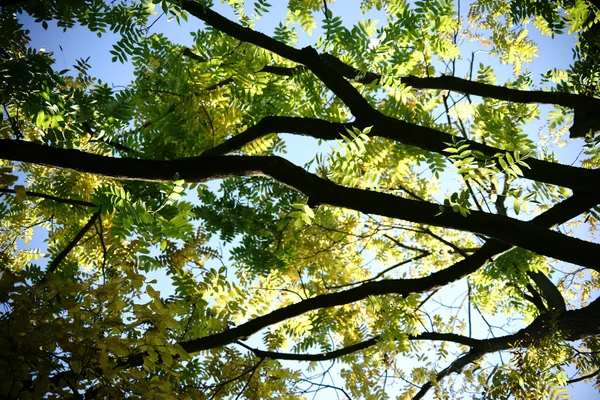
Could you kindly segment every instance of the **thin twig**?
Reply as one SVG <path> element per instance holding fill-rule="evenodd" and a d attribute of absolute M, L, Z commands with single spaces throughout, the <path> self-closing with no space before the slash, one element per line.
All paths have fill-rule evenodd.
<path fill-rule="evenodd" d="M 572 379 L 567 381 L 566 383 L 570 384 L 579 382 L 584 380 L 589 379 L 600 374 L 600 369 L 599 369 L 594 372 L 587 375 L 581 376 L 582 377 Z"/>
<path fill-rule="evenodd" d="M 60 198 L 55 196 L 36 192 L 32 191 L 25 191 L 27 196 L 43 198 L 43 199 L 50 200 L 65 204 L 76 205 L 88 207 L 96 207 L 96 205 L 90 202 L 80 200 Z M 0 193 L 7 193 L 16 194 L 16 191 L 13 189 L 4 188 L 0 188 Z"/>
<path fill-rule="evenodd" d="M 247 388 L 249 385 L 251 380 L 258 369 L 259 367 L 265 359 L 263 358 L 261 358 L 259 362 L 254 366 L 250 373 L 250 376 L 246 382 L 244 386 L 237 396 L 236 396 L 235 400 L 238 400 Z"/>
<path fill-rule="evenodd" d="M 86 224 L 77 234 L 67 246 L 52 260 L 47 269 L 46 274 L 42 280 L 42 282 L 46 280 L 48 275 L 55 272 L 60 264 L 94 224 L 96 220 L 100 217 L 100 211 L 98 211 L 92 215 L 92 216 Z"/>

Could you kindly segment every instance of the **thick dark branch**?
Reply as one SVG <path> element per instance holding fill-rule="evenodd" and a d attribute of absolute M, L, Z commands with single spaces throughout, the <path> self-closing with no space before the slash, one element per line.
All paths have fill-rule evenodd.
<path fill-rule="evenodd" d="M 532 303 L 538 310 L 542 314 L 547 312 L 548 310 L 545 305 L 542 298 L 535 288 L 529 283 L 526 286 L 527 290 L 532 294 L 530 295 L 523 293 L 524 298 Z"/>
<path fill-rule="evenodd" d="M 579 340 L 586 336 L 597 335 L 600 331 L 600 297 L 586 307 L 576 310 L 560 312 L 556 314 L 548 314 L 542 315 L 535 320 L 530 325 L 511 335 L 485 340 L 480 340 L 478 345 L 472 347 L 470 351 L 458 358 L 446 368 L 436 375 L 437 383 L 452 373 L 460 373 L 465 366 L 476 361 L 485 355 L 489 353 L 520 347 L 526 347 L 543 337 L 554 332 L 562 332 L 566 340 L 571 341 Z M 421 399 L 434 384 L 428 381 L 421 389 L 413 399 Z"/>
<path fill-rule="evenodd" d="M 47 165 L 118 178 L 151 181 L 170 181 L 177 177 L 188 182 L 200 182 L 216 179 L 238 176 L 267 175 L 304 194 L 317 203 L 357 210 L 363 213 L 378 215 L 419 223 L 467 231 L 488 236 L 512 245 L 522 247 L 540 254 L 600 271 L 600 245 L 567 236 L 557 232 L 538 227 L 534 224 L 498 215 L 473 210 L 467 218 L 450 210 L 440 212 L 438 204 L 402 198 L 393 195 L 372 191 L 343 187 L 310 173 L 280 157 L 236 156 L 204 156 L 167 161 L 108 157 L 86 153 L 75 150 L 59 149 L 28 142 L 9 140 L 0 140 L 0 158 Z M 600 202 L 600 196 L 589 196 L 594 198 Z"/>
<path fill-rule="evenodd" d="M 515 89 L 478 82 L 451 76 L 445 76 L 420 78 L 422 77 L 408 76 L 401 78 L 402 83 L 417 89 L 447 90 L 465 94 L 514 102 L 523 103 L 554 104 L 574 109 L 591 110 L 600 109 L 600 99 L 583 95 L 566 93 L 542 91 L 528 91 Z M 330 54 L 322 54 L 321 57 L 334 69 L 347 78 L 364 84 L 368 84 L 381 80 L 381 75 L 371 72 L 363 73 Z"/>
<path fill-rule="evenodd" d="M 395 293 L 405 296 L 410 294 L 427 292 L 444 286 L 476 271 L 489 260 L 496 255 L 510 249 L 508 245 L 495 241 L 489 241 L 472 255 L 456 263 L 448 268 L 423 278 L 411 279 L 390 280 L 367 283 L 356 288 L 341 292 L 317 296 L 283 308 L 249 321 L 237 327 L 229 329 L 220 333 L 179 343 L 187 352 L 192 353 L 222 346 L 242 340 L 269 326 L 314 310 L 347 304 L 364 299 L 369 296 Z M 535 218 L 532 223 L 542 228 L 549 228 L 557 224 L 563 223 L 573 218 L 596 204 L 597 200 L 577 195 L 558 204 Z M 142 366 L 144 354 L 140 353 L 122 362 L 122 367 Z"/>
<path fill-rule="evenodd" d="M 179 2 L 182 8 L 207 24 L 230 36 L 239 40 L 265 49 L 287 59 L 306 66 L 310 70 L 336 95 L 347 105 L 356 118 L 378 115 L 378 113 L 366 100 L 345 78 L 323 61 L 315 49 L 309 47 L 299 50 L 285 44 L 257 31 L 242 26 L 226 18 L 194 1 L 186 0 Z"/>
<path fill-rule="evenodd" d="M 26 191 L 26 196 L 37 197 L 54 201 L 65 204 L 76 205 L 88 207 L 95 207 L 96 205 L 90 202 L 80 200 L 61 198 L 54 196 L 40 193 L 31 191 Z M 4 188 L 0 188 L 0 192 L 7 193 L 15 193 L 15 190 L 11 189 Z"/>
<path fill-rule="evenodd" d="M 198 55 L 188 48 L 184 48 L 182 54 L 189 58 L 201 63 L 205 62 L 209 61 L 203 57 Z"/>
<path fill-rule="evenodd" d="M 533 180 L 570 188 L 576 191 L 595 193 L 599 193 L 600 170 L 591 170 L 530 158 L 525 161 L 530 168 L 523 168 L 524 177 Z M 372 135 L 384 137 L 440 154 L 445 154 L 443 150 L 448 147 L 445 143 L 452 143 L 451 135 L 437 130 L 412 124 L 389 117 L 386 117 L 377 121 L 371 132 Z M 503 155 L 504 151 L 469 140 L 465 140 L 465 144 L 469 144 L 469 149 L 478 151 L 491 158 L 499 153 Z"/>
<path fill-rule="evenodd" d="M 327 353 L 315 354 L 307 354 L 285 353 L 261 350 L 253 348 L 241 342 L 235 342 L 239 345 L 254 353 L 257 357 L 281 360 L 310 361 L 326 361 L 336 359 L 349 354 L 374 346 L 381 336 L 376 336 L 374 338 L 336 350 Z"/>
<path fill-rule="evenodd" d="M 263 67 L 260 71 L 262 72 L 266 72 L 282 76 L 293 76 L 299 73 L 303 72 L 307 70 L 304 66 L 289 67 L 273 66 L 268 65 Z"/>
<path fill-rule="evenodd" d="M 467 346 L 472 348 L 476 348 L 480 347 L 484 344 L 485 340 L 475 339 L 470 337 L 457 334 L 449 333 L 428 332 L 424 332 L 417 335 L 409 337 L 409 340 L 416 340 L 421 341 L 425 340 L 432 341 L 440 341 L 451 342 Z"/>
<path fill-rule="evenodd" d="M 440 381 L 444 378 L 452 373 L 460 373 L 465 366 L 474 362 L 481 358 L 485 353 L 473 349 L 462 356 L 458 358 L 449 366 L 443 370 L 438 373 L 436 377 L 436 381 Z M 426 382 L 421 388 L 413 398 L 413 400 L 417 400 L 422 399 L 433 386 L 435 384 L 432 382 Z"/>
<path fill-rule="evenodd" d="M 596 371 L 586 375 L 582 376 L 578 378 L 571 379 L 566 382 L 569 384 L 571 384 L 586 380 L 586 379 L 590 379 L 600 374 L 600 369 L 597 369 Z"/>
<path fill-rule="evenodd" d="M 376 345 L 381 337 L 379 335 L 365 341 L 326 353 L 314 354 L 282 353 L 280 352 L 266 351 L 253 348 L 241 342 L 235 342 L 239 345 L 254 353 L 257 357 L 281 360 L 310 361 L 324 361 L 336 359 Z M 408 340 L 449 341 L 465 345 L 472 347 L 481 345 L 482 341 L 456 334 L 448 333 L 425 332 L 414 336 L 409 336 Z"/>
<path fill-rule="evenodd" d="M 239 150 L 244 146 L 264 136 L 274 133 L 288 133 L 311 137 L 326 140 L 333 140 L 341 138 L 340 133 L 344 133 L 346 128 L 351 129 L 352 125 L 333 122 L 312 118 L 269 116 L 264 118 L 255 125 L 236 135 L 224 142 L 204 152 L 203 156 L 209 155 L 213 156 L 220 155 L 225 155 L 235 151 Z"/>
<path fill-rule="evenodd" d="M 488 241 L 483 247 L 473 254 L 448 268 L 423 278 L 411 279 L 387 280 L 367 283 L 356 288 L 336 293 L 321 295 L 280 309 L 218 334 L 180 343 L 188 352 L 195 352 L 226 345 L 250 336 L 259 331 L 269 326 L 317 309 L 338 306 L 362 300 L 371 295 L 396 294 L 406 296 L 410 294 L 427 292 L 444 286 L 474 272 L 496 255 L 508 250 L 510 246 L 494 241 Z M 549 228 L 554 225 L 568 221 L 588 209 L 595 200 L 575 196 L 562 202 L 535 218 L 532 222 L 542 228 Z"/>
<path fill-rule="evenodd" d="M 422 78 L 411 76 L 402 78 L 402 82 L 409 86 L 420 89 L 426 89 L 449 90 L 461 93 L 514 102 L 523 103 L 553 104 L 575 109 L 575 108 L 588 109 L 596 109 L 600 107 L 600 99 L 576 94 L 542 91 L 528 91 L 515 89 L 472 81 L 451 76 L 444 76 L 432 78 Z"/>
<path fill-rule="evenodd" d="M 557 319 L 547 316 L 540 317 L 527 327 L 511 335 L 490 339 L 476 339 L 456 334 L 448 333 L 426 332 L 413 336 L 409 336 L 409 340 L 446 341 L 469 346 L 470 350 L 437 374 L 435 381 L 438 382 L 453 373 L 459 373 L 467 366 L 489 353 L 520 347 L 526 347 L 538 339 L 557 330 L 565 333 L 565 339 L 570 340 L 579 340 L 584 334 L 594 335 L 600 331 L 600 318 L 596 315 L 600 308 L 600 297 L 586 308 L 561 313 Z M 236 343 L 251 351 L 258 357 L 282 360 L 309 361 L 325 361 L 335 359 L 376 345 L 381 336 L 377 336 L 359 343 L 326 353 L 316 354 L 306 354 L 284 353 L 256 349 L 240 342 Z M 413 399 L 422 399 L 433 386 L 435 382 L 426 382 Z M 572 383 L 591 378 L 600 372 L 596 372 L 570 381 Z M 596 316 L 590 320 L 589 316 Z"/>
<path fill-rule="evenodd" d="M 548 277 L 543 273 L 538 271 L 534 272 L 529 270 L 527 273 L 529 277 L 533 280 L 540 290 L 542 296 L 546 301 L 550 309 L 561 311 L 566 311 L 566 306 L 565 301 L 562 295 L 558 289 Z"/>
<path fill-rule="evenodd" d="M 265 117 L 259 123 L 219 145 L 205 152 L 204 155 L 222 155 L 238 150 L 249 143 L 268 134 L 282 132 L 306 136 L 326 140 L 341 139 L 340 133 L 346 133 L 346 128 L 351 129 L 353 124 L 336 123 L 312 118 L 290 117 Z M 372 121 L 371 125 L 364 123 L 353 125 L 362 128 L 373 126 L 369 136 L 382 137 L 426 150 L 445 155 L 444 150 L 452 140 L 452 136 L 446 133 L 434 129 L 408 123 L 391 118 L 386 117 Z M 522 168 L 524 177 L 538 181 L 570 188 L 576 191 L 590 193 L 600 193 L 600 170 L 592 170 L 530 158 L 525 160 L 530 168 Z M 499 153 L 504 154 L 503 150 L 484 145 L 473 141 L 466 141 L 470 146 L 470 150 L 478 150 L 490 158 Z"/>
<path fill-rule="evenodd" d="M 570 138 L 584 137 L 590 130 L 597 131 L 600 127 L 600 117 L 596 110 L 600 108 L 600 99 L 578 94 L 542 91 L 527 91 L 473 81 L 452 76 L 443 75 L 439 77 L 425 77 L 407 76 L 400 79 L 403 83 L 416 89 L 448 90 L 469 95 L 475 95 L 487 98 L 523 103 L 552 104 L 575 109 L 574 122 L 570 130 Z M 371 72 L 363 73 L 351 66 L 343 62 L 333 55 L 325 53 L 320 56 L 327 64 L 344 77 L 363 84 L 368 84 L 380 81 L 381 75 Z M 267 66 L 262 71 L 284 76 L 289 76 L 302 71 L 302 67 Z"/>
<path fill-rule="evenodd" d="M 47 269 L 46 276 L 51 273 L 55 272 L 60 264 L 66 257 L 70 252 L 78 243 L 93 225 L 100 215 L 100 211 L 95 212 L 87 223 L 77 234 L 71 241 L 49 264 Z"/>
<path fill-rule="evenodd" d="M 117 150 L 127 153 L 131 154 L 136 153 L 136 151 L 130 148 L 115 141 L 111 140 L 91 140 L 91 142 L 99 142 L 104 143 L 112 147 Z"/>
<path fill-rule="evenodd" d="M 392 280 L 370 282 L 353 289 L 340 292 L 322 295 L 307 299 L 303 301 L 274 311 L 266 315 L 254 319 L 237 327 L 228 330 L 221 333 L 180 343 L 185 350 L 191 353 L 222 346 L 238 341 L 244 337 L 248 337 L 269 326 L 311 311 L 353 303 L 373 295 L 396 294 L 406 296 L 411 293 L 425 292 L 433 286 L 443 285 L 447 282 L 438 281 L 433 274 L 426 278 L 418 279 Z M 367 342 L 351 347 L 356 351 L 367 347 L 373 343 Z M 325 356 L 334 358 L 344 354 L 340 352 L 332 352 L 333 356 Z"/>
<path fill-rule="evenodd" d="M 465 94 L 514 102 L 522 103 L 553 104 L 574 109 L 591 110 L 600 109 L 600 99 L 578 94 L 542 91 L 528 91 L 488 84 L 451 76 L 444 75 L 439 77 L 424 77 L 408 76 L 401 78 L 402 83 L 417 89 L 447 90 Z M 379 74 L 371 72 L 364 73 L 327 52 L 319 56 L 332 68 L 344 77 L 363 84 L 370 84 L 378 81 L 383 77 Z M 271 66 L 269 70 L 263 68 L 263 71 L 284 76 L 289 76 L 302 71 L 296 67 Z"/>
<path fill-rule="evenodd" d="M 232 78 L 228 78 L 207 87 L 206 88 L 205 90 L 210 91 L 212 91 L 218 89 L 218 88 L 229 84 L 233 82 L 235 80 Z"/>

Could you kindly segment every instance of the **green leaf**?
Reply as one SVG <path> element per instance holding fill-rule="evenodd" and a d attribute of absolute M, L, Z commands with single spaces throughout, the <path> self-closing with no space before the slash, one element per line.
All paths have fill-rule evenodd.
<path fill-rule="evenodd" d="M 316 216 L 315 215 L 312 209 L 307 205 L 304 206 L 304 211 L 307 216 L 312 219 Z"/>

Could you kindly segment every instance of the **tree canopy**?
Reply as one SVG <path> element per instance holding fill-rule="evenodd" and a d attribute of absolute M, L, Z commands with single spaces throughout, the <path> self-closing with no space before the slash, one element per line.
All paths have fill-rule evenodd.
<path fill-rule="evenodd" d="M 600 212 L 600 14 L 595 1 L 475 0 L 468 4 L 446 0 L 363 0 L 352 5 L 365 15 L 354 22 L 328 0 L 289 0 L 275 29 L 263 33 L 258 26 L 284 5 L 259 1 L 227 0 L 228 19 L 209 1 L 0 0 L 0 104 L 0 377 L 0 398 L 169 398 L 217 399 L 308 398 L 324 390 L 338 398 L 566 398 L 565 385 L 583 381 L 600 386 L 600 244 L 594 243 Z M 111 51 L 115 72 L 123 62 L 134 65 L 134 80 L 124 88 L 94 78 L 88 55 L 82 54 L 73 68 L 60 70 L 53 54 L 33 48 L 21 16 L 29 15 L 45 29 L 83 26 L 100 36 L 114 33 L 119 38 Z M 538 52 L 533 33 L 551 42 L 570 35 L 576 41 L 570 68 L 529 71 L 528 66 Z M 180 30 L 194 23 L 193 46 L 182 46 L 152 28 L 159 18 L 173 18 Z M 312 138 L 310 147 L 293 146 L 286 137 Z M 309 163 L 296 166 L 287 156 L 308 155 Z M 562 147 L 581 149 L 576 159 L 565 158 Z"/>

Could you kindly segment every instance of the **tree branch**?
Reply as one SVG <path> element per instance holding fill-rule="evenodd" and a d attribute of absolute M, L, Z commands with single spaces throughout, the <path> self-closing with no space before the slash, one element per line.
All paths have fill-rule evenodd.
<path fill-rule="evenodd" d="M 469 364 L 474 362 L 482 357 L 486 353 L 476 350 L 472 350 L 462 356 L 458 358 L 449 366 L 443 370 L 439 372 L 436 376 L 436 382 L 440 381 L 444 378 L 452 373 L 460 373 L 465 366 Z M 413 400 L 419 400 L 423 398 L 432 387 L 433 387 L 434 383 L 430 381 L 430 382 L 425 383 L 413 398 Z"/>
<path fill-rule="evenodd" d="M 258 357 L 280 360 L 307 361 L 326 361 L 335 359 L 374 346 L 381 336 L 376 336 L 371 339 L 333 351 L 327 353 L 313 354 L 279 353 L 281 352 L 266 351 L 254 348 L 251 347 L 237 340 L 235 343 L 245 348 L 253 353 Z"/>
<path fill-rule="evenodd" d="M 587 375 L 581 376 L 581 377 L 568 380 L 567 383 L 570 384 L 576 383 L 584 380 L 592 378 L 600 374 L 600 369 L 599 369 L 594 372 Z"/>
<path fill-rule="evenodd" d="M 223 155 L 240 149 L 245 145 L 268 134 L 282 132 L 312 137 L 317 139 L 330 140 L 341 139 L 340 134 L 354 126 L 363 129 L 369 126 L 373 127 L 368 136 L 381 137 L 405 144 L 414 146 L 443 155 L 448 155 L 443 151 L 453 139 L 451 135 L 434 129 L 400 121 L 390 117 L 380 118 L 367 123 L 338 123 L 312 118 L 270 116 L 262 119 L 259 123 L 215 147 L 204 152 L 203 155 Z M 523 168 L 524 177 L 533 180 L 570 188 L 575 191 L 587 193 L 600 193 L 600 187 L 596 184 L 600 179 L 600 170 L 593 170 L 529 158 L 525 161 L 530 168 Z M 471 150 L 477 150 L 491 158 L 498 154 L 504 154 L 505 151 L 472 141 L 466 140 Z"/>
<path fill-rule="evenodd" d="M 260 360 L 254 367 L 251 371 L 248 379 L 245 383 L 243 388 L 242 389 L 238 394 L 234 400 L 238 400 L 244 392 L 248 387 L 254 375 L 264 360 L 262 357 Z"/>
<path fill-rule="evenodd" d="M 600 170 L 589 170 L 540 160 L 528 157 L 525 161 L 530 168 L 524 168 L 524 177 L 533 180 L 571 188 L 576 191 L 592 193 L 598 193 L 599 189 L 597 184 L 600 180 Z M 371 133 L 376 136 L 386 137 L 400 142 L 404 144 L 411 145 L 440 154 L 446 154 L 443 150 L 449 146 L 445 144 L 451 142 L 451 135 L 431 128 L 415 125 L 386 116 L 373 125 Z M 493 158 L 497 154 L 505 154 L 505 150 L 498 149 L 466 139 L 464 143 L 469 145 L 469 149 L 479 151 L 489 158 Z M 565 174 L 560 176 L 554 176 L 554 174 Z"/>
<path fill-rule="evenodd" d="M 109 157 L 86 153 L 75 150 L 54 148 L 29 142 L 10 140 L 0 140 L 0 158 L 28 162 L 72 169 L 78 171 L 124 179 L 151 181 L 171 181 L 177 177 L 188 182 L 201 182 L 228 177 L 266 175 L 295 189 L 318 203 L 347 208 L 369 214 L 379 215 L 413 222 L 467 231 L 484 235 L 557 259 L 600 270 L 600 245 L 567 236 L 557 232 L 538 227 L 534 224 L 498 215 L 473 210 L 467 218 L 450 210 L 440 212 L 438 204 L 403 198 L 379 192 L 344 187 L 314 175 L 280 157 L 272 156 L 204 156 L 173 160 L 155 160 Z M 589 196 L 600 202 L 600 195 Z"/>
<path fill-rule="evenodd" d="M 448 268 L 423 278 L 403 280 L 392 280 L 372 282 L 344 292 L 318 296 L 278 310 L 217 334 L 178 343 L 189 353 L 194 353 L 202 350 L 214 348 L 233 343 L 253 334 L 266 327 L 312 310 L 346 304 L 363 299 L 371 295 L 397 293 L 403 295 L 425 292 L 439 288 L 474 272 L 494 256 L 501 252 L 507 251 L 511 247 L 498 241 L 489 241 L 472 255 L 456 263 Z M 591 207 L 597 200 L 585 196 L 575 195 L 553 207 L 535 218 L 532 223 L 545 228 L 568 221 Z M 576 323 L 562 324 L 568 326 L 575 326 L 579 335 L 586 330 L 596 332 L 600 327 L 600 323 L 591 326 L 588 322 L 599 315 L 600 302 L 598 300 L 588 306 L 593 311 L 581 310 L 576 310 L 565 313 L 571 316 L 570 320 Z M 144 353 L 139 353 L 120 361 L 121 368 L 143 365 Z M 51 379 L 58 384 L 62 378 L 61 373 Z M 495 344 L 488 340 L 487 346 L 493 349 Z M 582 323 L 578 321 L 589 321 Z"/>
<path fill-rule="evenodd" d="M 435 381 L 438 382 L 452 373 L 460 373 L 465 366 L 478 360 L 486 354 L 518 347 L 526 347 L 540 338 L 557 331 L 565 333 L 565 339 L 571 341 L 578 340 L 587 335 L 597 335 L 600 331 L 600 318 L 598 313 L 600 309 L 600 296 L 589 305 L 581 309 L 550 314 L 541 315 L 528 326 L 511 335 L 485 340 L 480 340 L 476 346 L 472 346 L 471 350 L 458 358 L 446 368 L 437 374 Z M 412 399 L 422 399 L 434 383 L 428 381 Z M 582 377 L 584 380 L 589 377 Z"/>
<path fill-rule="evenodd" d="M 600 319 L 596 314 L 600 307 L 600 297 L 586 307 L 578 310 L 566 311 L 560 314 L 557 321 L 546 315 L 539 317 L 532 323 L 514 334 L 491 339 L 476 339 L 452 333 L 425 332 L 418 335 L 409 336 L 409 340 L 446 341 L 469 346 L 470 350 L 461 356 L 436 375 L 435 381 L 438 382 L 453 373 L 460 373 L 464 367 L 478 360 L 486 354 L 518 347 L 525 347 L 537 339 L 556 330 L 564 332 L 567 340 L 577 340 L 581 338 L 583 327 L 589 326 L 589 334 L 597 334 L 600 330 L 598 323 Z M 308 361 L 325 361 L 335 359 L 376 345 L 381 336 L 376 336 L 368 340 L 327 353 L 315 354 L 306 354 L 284 353 L 255 349 L 241 342 L 235 342 L 260 357 L 281 360 Z M 422 399 L 433 386 L 435 382 L 427 382 L 412 399 Z M 570 384 L 596 376 L 600 371 L 591 374 L 569 381 Z M 581 323 L 582 313 L 588 315 L 596 315 L 593 321 L 588 320 Z M 579 321 L 575 329 L 573 321 Z"/>
<path fill-rule="evenodd" d="M 527 300 L 531 302 L 538 310 L 541 313 L 546 313 L 548 310 L 545 305 L 542 299 L 542 298 L 535 288 L 529 283 L 526 286 L 527 290 L 532 294 L 530 295 L 525 294 L 527 293 L 523 293 L 523 297 Z"/>
<path fill-rule="evenodd" d="M 373 346 L 375 346 L 382 336 L 378 335 L 370 339 L 336 350 L 327 353 L 313 354 L 284 353 L 271 351 L 267 351 L 253 348 L 237 340 L 235 343 L 254 353 L 257 357 L 281 360 L 306 361 L 326 361 L 336 359 Z M 481 346 L 484 341 L 470 338 L 465 336 L 449 333 L 425 332 L 418 335 L 409 336 L 408 339 L 414 341 L 421 341 L 425 340 L 434 341 L 448 341 L 472 347 Z"/>
<path fill-rule="evenodd" d="M 293 67 L 287 67 L 266 65 L 257 72 L 264 72 L 271 73 L 275 75 L 284 76 L 293 76 L 299 73 L 303 72 L 307 72 L 308 70 L 305 66 L 301 65 Z M 186 48 L 182 51 L 184 55 L 198 62 L 207 62 L 208 60 L 196 54 L 188 48 Z M 230 83 L 234 80 L 228 78 L 217 85 L 222 85 Z"/>
<path fill-rule="evenodd" d="M 412 279 L 387 280 L 367 283 L 355 288 L 336 293 L 320 295 L 274 311 L 264 316 L 258 317 L 241 325 L 216 334 L 180 343 L 188 352 L 192 353 L 229 344 L 251 335 L 269 326 L 314 310 L 347 304 L 361 300 L 371 295 L 396 294 L 406 296 L 410 294 L 427 292 L 446 285 L 474 272 L 494 256 L 511 248 L 507 244 L 495 241 L 489 241 L 473 254 L 456 263 L 450 267 L 422 278 Z M 593 201 L 588 198 L 575 196 L 558 204 L 535 218 L 531 223 L 547 228 L 566 221 L 585 211 Z"/>
<path fill-rule="evenodd" d="M 522 103 L 553 104 L 573 109 L 586 110 L 596 110 L 600 108 L 600 99 L 579 94 L 533 90 L 529 91 L 488 84 L 447 75 L 436 77 L 425 77 L 407 76 L 401 78 L 401 82 L 416 89 L 447 90 L 468 95 L 473 95 L 507 101 Z M 382 75 L 370 71 L 365 73 L 342 61 L 337 57 L 328 53 L 320 54 L 321 59 L 342 76 L 355 82 L 363 84 L 369 84 L 380 81 Z M 267 66 L 260 71 L 283 76 L 291 76 L 296 73 L 306 71 L 301 67 Z"/>
<path fill-rule="evenodd" d="M 340 133 L 346 132 L 346 128 L 351 129 L 353 124 L 347 124 L 332 122 L 314 118 L 271 116 L 267 116 L 259 121 L 257 124 L 234 136 L 222 143 L 202 153 L 203 156 L 209 156 L 225 155 L 241 149 L 244 146 L 264 136 L 274 133 L 288 133 L 311 137 L 326 140 L 333 140 L 341 138 Z"/>
<path fill-rule="evenodd" d="M 369 282 L 374 281 L 396 268 L 400 267 L 407 264 L 429 256 L 432 254 L 429 252 L 424 252 L 417 256 L 398 262 L 387 268 L 386 268 L 370 278 L 359 281 L 349 283 L 345 284 L 330 286 L 326 286 L 327 289 L 338 289 L 357 285 Z"/>
<path fill-rule="evenodd" d="M 0 7 L 9 7 L 15 5 L 23 5 L 29 1 L 30 0 L 0 0 Z"/>
<path fill-rule="evenodd" d="M 226 18 L 194 1 L 184 0 L 179 3 L 183 9 L 219 31 L 239 40 L 265 49 L 287 59 L 306 66 L 310 70 L 336 95 L 348 106 L 354 116 L 358 118 L 380 115 L 353 86 L 336 71 L 323 61 L 315 49 L 309 46 L 299 50 L 285 44 L 264 34 L 242 26 Z"/>
<path fill-rule="evenodd" d="M 48 266 L 46 274 L 43 280 L 50 274 L 56 271 L 56 270 L 60 264 L 66 257 L 69 253 L 78 243 L 93 225 L 100 215 L 100 211 L 95 212 L 87 223 L 77 234 L 65 248 L 52 260 Z"/>
<path fill-rule="evenodd" d="M 452 249 L 454 252 L 459 254 L 464 257 L 468 256 L 467 252 L 469 251 L 467 249 L 463 249 L 457 246 L 451 242 L 438 235 L 434 233 L 429 229 L 428 228 L 423 231 L 423 233 L 428 235 L 439 241 Z"/>
<path fill-rule="evenodd" d="M 531 91 L 521 90 L 483 83 L 447 75 L 443 75 L 439 77 L 425 77 L 407 76 L 401 78 L 401 82 L 416 89 L 447 90 L 469 95 L 473 95 L 507 101 L 522 103 L 552 104 L 574 109 L 593 110 L 600 109 L 600 99 L 578 94 L 542 91 L 535 90 Z M 346 78 L 362 84 L 369 84 L 380 81 L 382 75 L 371 72 L 363 73 L 352 66 L 342 61 L 337 57 L 325 52 L 319 56 L 331 67 Z M 291 74 L 294 68 L 276 67 L 270 73 L 287 76 Z"/>
<path fill-rule="evenodd" d="M 31 191 L 26 191 L 26 196 L 37 197 L 54 201 L 65 204 L 76 205 L 88 207 L 96 207 L 96 205 L 90 202 L 80 200 L 60 198 L 55 196 L 40 193 Z M 16 190 L 4 188 L 0 188 L 0 192 L 6 193 L 10 193 L 14 194 Z"/>
<path fill-rule="evenodd" d="M 539 271 L 534 272 L 532 271 L 527 271 L 528 276 L 533 280 L 538 287 L 540 291 L 542 296 L 547 302 L 548 308 L 561 311 L 566 311 L 566 304 L 564 299 L 562 295 L 558 289 L 550 279 L 543 273 Z"/>

